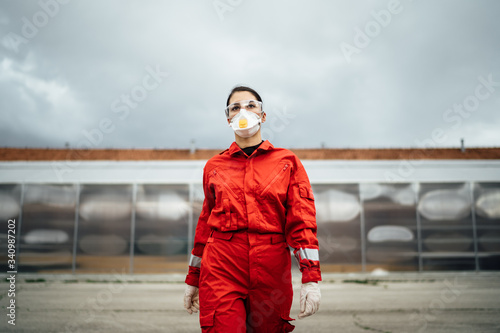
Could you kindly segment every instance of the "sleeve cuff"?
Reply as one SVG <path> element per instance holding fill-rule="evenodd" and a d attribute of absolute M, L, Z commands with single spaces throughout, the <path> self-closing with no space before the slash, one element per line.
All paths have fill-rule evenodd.
<path fill-rule="evenodd" d="M 199 287 L 199 282 L 200 270 L 199 268 L 190 266 L 189 269 L 189 271 L 186 277 L 185 282 L 187 284 L 192 286 Z"/>
<path fill-rule="evenodd" d="M 308 270 L 304 269 L 302 273 L 302 283 L 315 282 L 321 281 L 322 279 L 320 270 Z"/>

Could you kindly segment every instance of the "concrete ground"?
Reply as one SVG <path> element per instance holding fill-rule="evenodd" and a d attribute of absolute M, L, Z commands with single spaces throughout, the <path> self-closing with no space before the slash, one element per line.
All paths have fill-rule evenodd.
<path fill-rule="evenodd" d="M 489 332 L 500 332 L 500 273 L 458 273 L 412 273 L 377 276 L 366 274 L 324 274 L 325 281 L 321 283 L 322 301 L 319 312 L 311 317 L 293 322 L 296 327 L 294 332 Z M 2 277 L 0 300 L 1 311 L 0 322 L 0 332 L 107 332 L 200 332 L 197 315 L 188 315 L 182 307 L 184 287 L 182 275 L 127 275 L 118 273 L 113 275 L 32 275 L 20 274 L 16 275 L 15 298 L 8 295 L 10 284 L 5 281 L 5 273 Z M 298 309 L 298 292 L 300 287 L 298 275 L 294 275 L 294 301 L 291 316 L 297 319 Z M 15 299 L 15 326 L 8 324 L 8 306 L 10 299 Z"/>

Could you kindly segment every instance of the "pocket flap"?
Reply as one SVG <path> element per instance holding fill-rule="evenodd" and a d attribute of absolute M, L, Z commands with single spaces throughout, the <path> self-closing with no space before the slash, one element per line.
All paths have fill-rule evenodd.
<path fill-rule="evenodd" d="M 207 311 L 200 311 L 200 326 L 203 327 L 212 327 L 214 324 L 214 320 L 215 310 L 211 310 Z"/>
<path fill-rule="evenodd" d="M 301 185 L 299 185 L 299 193 L 301 197 L 311 199 L 309 200 L 314 200 L 314 196 L 313 193 L 312 188 L 307 186 Z"/>
<path fill-rule="evenodd" d="M 295 319 L 292 319 L 289 315 L 283 314 L 281 316 L 282 321 L 283 319 L 283 324 L 281 332 L 284 333 L 292 332 L 294 330 L 295 326 L 289 323 L 289 321 L 293 321 Z"/>
<path fill-rule="evenodd" d="M 296 320 L 292 318 L 288 315 L 290 314 L 281 314 L 281 319 L 285 321 L 293 321 Z"/>

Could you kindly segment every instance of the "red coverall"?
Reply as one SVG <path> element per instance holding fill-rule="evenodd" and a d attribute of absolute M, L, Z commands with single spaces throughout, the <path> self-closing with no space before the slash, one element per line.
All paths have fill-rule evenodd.
<path fill-rule="evenodd" d="M 295 154 L 288 150 L 275 147 L 266 140 L 248 157 L 235 142 L 226 150 L 209 160 L 204 168 L 203 183 L 205 197 L 201 214 L 198 221 L 188 274 L 185 281 L 189 285 L 199 287 L 200 307 L 200 323 L 203 332 L 290 332 L 295 328 L 288 321 L 293 320 L 289 315 L 293 297 L 291 278 L 291 260 L 288 245 L 292 247 L 302 273 L 302 283 L 321 280 L 313 193 L 305 169 Z"/>

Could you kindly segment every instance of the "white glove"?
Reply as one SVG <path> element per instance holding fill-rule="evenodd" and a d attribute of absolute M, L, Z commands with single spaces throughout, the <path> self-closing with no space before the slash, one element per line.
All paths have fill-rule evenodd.
<path fill-rule="evenodd" d="M 194 286 L 187 285 L 184 296 L 184 306 L 187 311 L 189 314 L 196 313 L 198 312 L 199 308 L 199 288 Z"/>
<path fill-rule="evenodd" d="M 320 304 L 321 296 L 319 286 L 317 282 L 309 282 L 301 285 L 300 300 L 300 312 L 298 316 L 299 319 L 309 316 L 315 313 L 318 309 Z"/>

